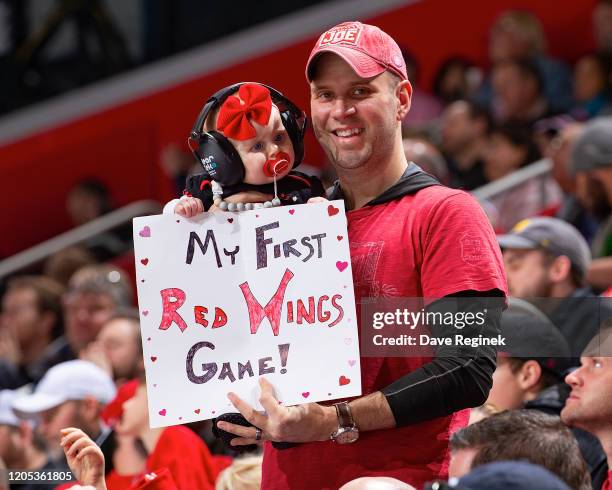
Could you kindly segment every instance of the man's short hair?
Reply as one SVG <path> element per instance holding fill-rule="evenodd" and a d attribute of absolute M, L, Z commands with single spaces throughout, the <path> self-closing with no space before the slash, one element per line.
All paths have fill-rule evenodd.
<path fill-rule="evenodd" d="M 28 276 L 17 276 L 9 280 L 7 287 L 7 292 L 18 290 L 32 290 L 36 298 L 36 306 L 39 313 L 44 313 L 49 312 L 55 315 L 56 320 L 53 333 L 58 335 L 62 329 L 63 321 L 62 295 L 64 294 L 64 287 L 57 281 L 48 277 L 26 275 Z"/>
<path fill-rule="evenodd" d="M 503 412 L 482 420 L 456 432 L 452 435 L 450 443 L 452 452 L 464 449 L 475 449 L 476 453 L 472 462 L 472 468 L 492 462 L 506 460 L 524 460 L 542 466 L 560 477 L 573 489 L 590 489 L 590 476 L 576 440 L 569 428 L 562 423 L 560 418 L 532 409 L 522 409 Z"/>
<path fill-rule="evenodd" d="M 81 293 L 104 294 L 110 297 L 113 301 L 116 307 L 128 307 L 132 305 L 133 298 L 134 294 L 130 279 L 125 271 L 118 267 L 113 265 L 101 264 L 86 266 L 80 269 L 71 277 L 69 287 L 69 293 Z"/>

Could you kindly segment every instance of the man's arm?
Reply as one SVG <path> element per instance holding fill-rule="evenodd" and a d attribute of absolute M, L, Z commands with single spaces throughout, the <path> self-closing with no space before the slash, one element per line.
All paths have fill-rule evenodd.
<path fill-rule="evenodd" d="M 596 289 L 604 290 L 610 287 L 610 278 L 612 278 L 612 257 L 604 257 L 602 258 L 594 259 L 590 265 L 587 274 L 587 282 Z"/>
<path fill-rule="evenodd" d="M 496 351 L 494 347 L 484 346 L 476 349 L 469 347 L 456 347 L 454 341 L 452 346 L 442 346 L 437 349 L 435 358 L 420 368 L 404 376 L 384 389 L 354 400 L 349 403 L 354 420 L 360 431 L 384 429 L 407 425 L 447 415 L 461 409 L 481 405 L 487 398 L 495 368 Z M 253 425 L 262 429 L 262 439 L 291 442 L 306 442 L 327 440 L 338 425 L 335 408 L 314 403 L 291 407 L 284 407 L 278 404 L 270 384 L 263 380 L 261 400 L 266 415 L 256 411 L 233 393 L 228 396 L 236 407 Z M 428 311 L 457 311 L 470 312 L 487 311 L 486 320 L 480 328 L 464 328 L 460 333 L 465 337 L 494 337 L 498 334 L 504 302 L 503 296 L 483 298 L 477 296 L 488 294 L 467 291 L 438 301 L 429 306 Z M 218 427 L 241 437 L 231 442 L 235 445 L 255 443 L 255 429 L 221 422 Z M 440 336 L 453 336 L 457 331 L 453 326 L 436 332 Z M 500 291 L 491 291 L 489 295 L 502 295 Z"/>

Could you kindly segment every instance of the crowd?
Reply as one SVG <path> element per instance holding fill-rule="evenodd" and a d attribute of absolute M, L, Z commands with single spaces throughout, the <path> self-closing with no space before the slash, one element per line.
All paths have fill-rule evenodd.
<path fill-rule="evenodd" d="M 210 422 L 150 429 L 141 339 L 131 275 L 107 259 L 112 238 L 100 242 L 62 252 L 48 261 L 43 275 L 16 275 L 8 280 L 3 292 L 0 333 L 0 468 L 27 470 L 71 470 L 84 488 L 135 489 L 254 489 L 262 485 L 280 489 L 281 479 L 271 478 L 270 463 L 289 472 L 310 471 L 318 456 L 333 468 L 320 469 L 321 474 L 342 473 L 343 489 L 414 489 L 405 480 L 422 485 L 433 473 L 450 480 L 428 483 L 425 488 L 558 488 L 610 490 L 612 481 L 608 467 L 612 458 L 612 337 L 612 281 L 612 116 L 612 69 L 612 1 L 599 0 L 592 15 L 597 51 L 583 55 L 573 66 L 547 55 L 545 38 L 538 18 L 525 11 L 504 12 L 492 25 L 489 40 L 490 70 L 484 75 L 466 59 L 452 58 L 439 69 L 432 95 L 417 86 L 416 64 L 407 52 L 402 52 L 405 65 L 384 72 L 397 86 L 397 128 L 381 116 L 380 127 L 391 126 L 390 150 L 381 159 L 414 162 L 450 188 L 469 191 L 502 179 L 543 158 L 551 159 L 552 171 L 541 178 L 522 181 L 493 201 L 483 203 L 486 218 L 467 194 L 430 183 L 385 197 L 369 209 L 405 201 L 450 234 L 454 218 L 486 248 L 495 243 L 495 250 L 480 252 L 492 265 L 461 263 L 462 274 L 426 280 L 455 256 L 445 254 L 454 241 L 423 234 L 422 260 L 413 259 L 421 275 L 404 295 L 473 297 L 473 291 L 498 297 L 509 296 L 507 308 L 490 324 L 509 340 L 510 348 L 484 353 L 481 360 L 422 362 L 385 360 L 383 367 L 363 367 L 368 394 L 350 405 L 364 438 L 353 446 L 327 446 L 309 441 L 284 453 L 265 444 L 265 458 L 247 428 L 235 433 L 256 450 L 240 457 L 213 437 Z M 418 171 L 400 166 L 381 169 L 375 190 L 365 188 L 356 160 L 341 160 L 342 142 L 337 153 L 327 153 L 341 179 L 333 197 L 343 197 L 362 222 L 370 220 L 368 234 L 384 215 L 367 215 L 368 203 L 398 181 L 406 184 Z M 306 72 L 315 94 L 319 85 L 339 99 L 344 75 L 359 78 L 351 57 L 344 52 L 341 63 L 314 49 Z M 98 184 L 86 181 L 72 196 L 75 223 L 84 222 L 110 209 Z M 330 148 L 336 140 L 324 131 L 325 100 L 313 103 L 313 119 L 320 143 Z M 366 457 L 349 447 L 369 447 L 367 457 L 345 474 L 349 459 Z M 419 464 L 405 472 L 399 450 L 406 450 Z M 414 223 L 409 210 L 396 208 L 419 233 L 428 223 Z M 263 433 L 283 438 L 285 426 L 263 427 Z M 403 72 L 407 69 L 414 86 L 412 108 Z M 380 455 L 389 461 L 382 474 L 371 466 Z M 375 121 L 377 109 L 359 101 L 361 110 Z M 435 193 L 443 193 L 447 208 L 438 212 Z M 50 486 L 29 483 L 9 487 L 30 490 Z M 404 436 L 424 448 L 406 449 Z M 449 401 L 454 393 L 463 393 L 469 400 Z M 355 217 L 349 239 L 354 240 L 359 222 Z M 306 407 L 302 421 L 317 420 Z M 408 385 L 399 383 L 412 370 L 415 374 Z M 328 460 L 342 450 L 341 464 Z M 389 261 L 386 273 L 400 266 Z M 291 412 L 278 412 L 284 423 Z M 424 402 L 405 401 L 420 396 Z M 82 203 L 93 196 L 91 207 Z M 175 173 L 185 169 L 175 164 Z"/>

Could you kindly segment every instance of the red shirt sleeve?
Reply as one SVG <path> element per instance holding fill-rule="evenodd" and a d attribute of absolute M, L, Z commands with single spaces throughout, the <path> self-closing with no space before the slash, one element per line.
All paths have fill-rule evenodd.
<path fill-rule="evenodd" d="M 492 228 L 483 210 L 473 197 L 462 191 L 458 191 L 433 205 L 422 223 L 420 237 L 423 248 L 423 260 L 421 270 L 421 278 L 424 297 L 434 299 L 464 290 L 487 291 L 497 289 L 507 295 L 507 286 L 500 248 Z"/>

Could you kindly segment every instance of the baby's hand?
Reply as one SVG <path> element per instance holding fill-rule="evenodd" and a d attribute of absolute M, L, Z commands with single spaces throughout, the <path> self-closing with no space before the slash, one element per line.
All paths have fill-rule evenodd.
<path fill-rule="evenodd" d="M 93 486 L 97 489 L 105 489 L 104 474 L 104 456 L 101 450 L 82 430 L 75 428 L 67 428 L 61 430 L 61 445 L 64 451 L 68 463 L 71 470 L 79 482 L 85 486 L 89 485 Z"/>
<path fill-rule="evenodd" d="M 203 203 L 199 198 L 191 197 L 181 198 L 179 202 L 174 209 L 174 213 L 189 218 L 204 212 L 204 207 Z"/>

